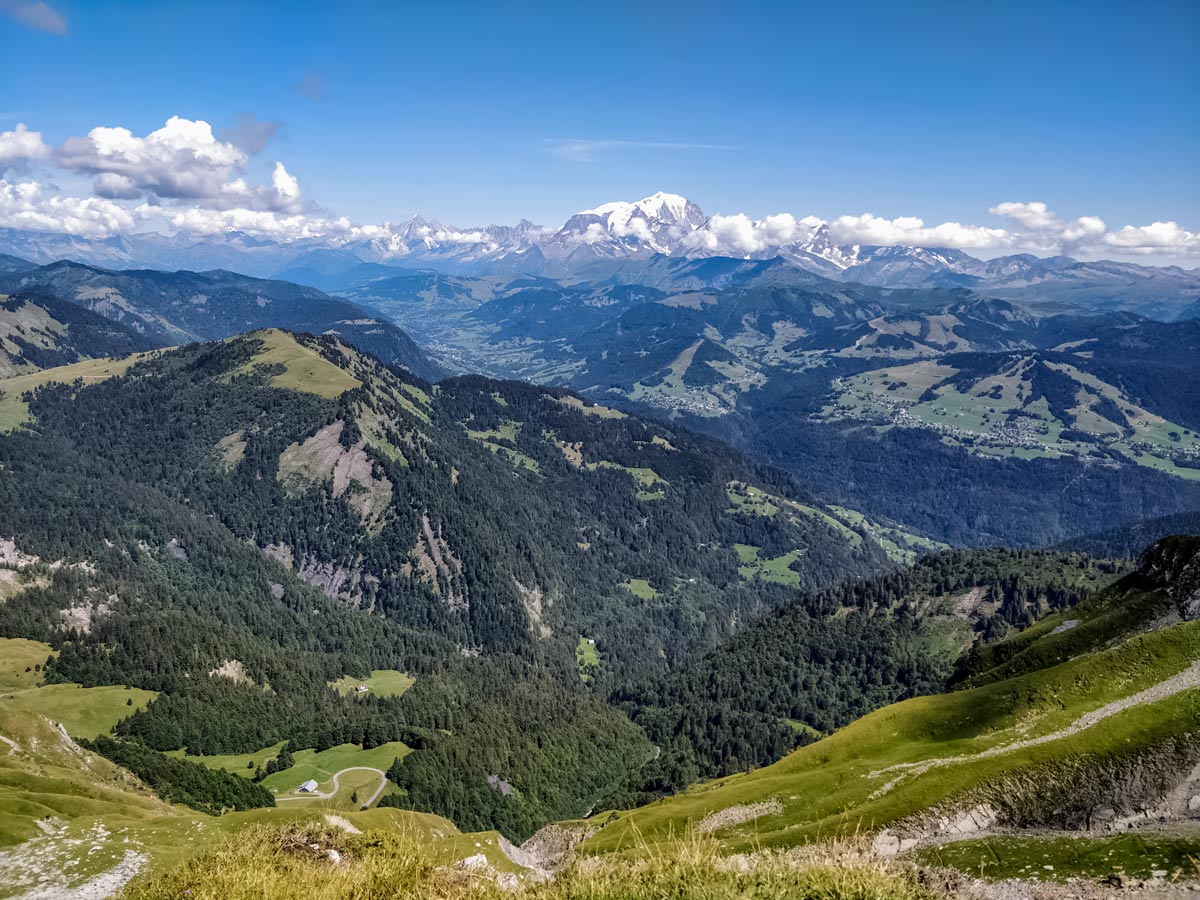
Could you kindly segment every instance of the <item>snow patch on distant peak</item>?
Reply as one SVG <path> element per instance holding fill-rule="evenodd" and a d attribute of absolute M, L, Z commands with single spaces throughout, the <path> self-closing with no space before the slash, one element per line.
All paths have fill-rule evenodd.
<path fill-rule="evenodd" d="M 580 216 L 592 215 L 608 219 L 612 225 L 625 226 L 638 212 L 649 219 L 656 219 L 668 224 L 688 224 L 696 228 L 704 222 L 704 215 L 697 205 L 683 196 L 660 191 L 634 202 L 622 201 L 612 201 L 579 213 Z"/>

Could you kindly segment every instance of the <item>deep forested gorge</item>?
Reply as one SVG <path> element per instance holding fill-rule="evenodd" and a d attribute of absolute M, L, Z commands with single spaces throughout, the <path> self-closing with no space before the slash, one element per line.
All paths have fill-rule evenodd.
<path fill-rule="evenodd" d="M 667 674 L 618 688 L 613 698 L 664 752 L 640 773 L 641 783 L 612 798 L 615 806 L 677 790 L 700 778 L 712 778 L 769 764 L 793 748 L 842 727 L 873 710 L 912 696 L 941 691 L 953 674 L 959 654 L 976 643 L 994 641 L 1049 614 L 1070 608 L 1122 572 L 1122 563 L 1095 560 L 1082 554 L 999 550 L 948 551 L 926 557 L 910 569 L 815 592 L 761 618 L 714 649 Z"/>

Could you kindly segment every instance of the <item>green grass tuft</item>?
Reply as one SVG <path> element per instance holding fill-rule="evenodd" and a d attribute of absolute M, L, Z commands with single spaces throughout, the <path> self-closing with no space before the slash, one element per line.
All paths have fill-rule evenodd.
<path fill-rule="evenodd" d="M 482 850 L 480 840 L 450 843 L 439 852 L 408 833 L 369 832 L 357 836 L 328 826 L 248 827 L 223 844 L 166 873 L 141 877 L 126 890 L 124 900 L 155 900 L 186 897 L 190 900 L 337 900 L 380 898 L 388 900 L 434 900 L 524 898 L 531 900 L 778 900 L 936 900 L 944 895 L 921 883 L 911 869 L 870 859 L 866 854 L 838 847 L 798 857 L 767 855 L 731 863 L 720 856 L 713 842 L 692 841 L 670 858 L 652 856 L 635 862 L 619 858 L 567 866 L 551 881 L 542 881 Z M 478 853 L 484 860 L 473 866 L 454 865 Z M 451 845 L 464 855 L 457 860 L 445 855 Z"/>

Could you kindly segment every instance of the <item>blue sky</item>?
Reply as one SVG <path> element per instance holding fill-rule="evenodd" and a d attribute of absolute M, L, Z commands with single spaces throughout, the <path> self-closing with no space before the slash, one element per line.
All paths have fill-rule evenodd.
<path fill-rule="evenodd" d="M 711 213 L 909 216 L 989 224 L 988 207 L 1006 201 L 1042 200 L 1062 216 L 1096 215 L 1115 225 L 1170 220 L 1200 231 L 1200 2 L 771 4 L 662 3 L 544 4 L 113 3 L 49 0 L 65 22 L 65 34 L 31 28 L 0 15 L 0 130 L 22 121 L 52 146 L 101 124 L 147 134 L 173 116 L 205 120 L 221 130 L 245 114 L 280 126 L 246 173 L 265 180 L 280 159 L 314 202 L 357 221 L 399 220 L 417 212 L 462 225 L 529 218 L 555 224 L 577 209 L 663 189 L 687 195 Z M 569 139 L 597 143 L 583 152 L 563 152 Z M 29 5 L 18 0 L 0 0 L 0 10 Z"/>

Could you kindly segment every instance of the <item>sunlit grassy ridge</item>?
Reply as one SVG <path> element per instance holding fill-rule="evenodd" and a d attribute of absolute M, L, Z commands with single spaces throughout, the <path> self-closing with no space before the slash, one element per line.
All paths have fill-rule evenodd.
<path fill-rule="evenodd" d="M 51 820 L 117 816 L 127 819 L 138 819 L 169 814 L 170 808 L 142 787 L 127 773 L 103 759 L 82 752 L 63 737 L 49 720 L 8 704 L 0 702 L 0 733 L 5 739 L 0 745 L 0 847 L 9 846 L 44 834 L 40 823 Z"/>
<path fill-rule="evenodd" d="M 1034 629 L 1016 656 L 1029 671 L 945 695 L 918 698 L 877 711 L 770 767 L 715 782 L 628 813 L 605 813 L 587 823 L 597 831 L 583 844 L 581 857 L 548 882 L 514 860 L 497 833 L 461 834 L 446 820 L 389 809 L 358 813 L 342 800 L 359 783 L 343 781 L 338 797 L 213 818 L 166 807 L 101 760 L 91 770 L 58 763 L 58 771 L 34 773 L 20 753 L 0 762 L 0 809 L 9 814 L 3 837 L 10 843 L 36 836 L 44 810 L 71 822 L 67 830 L 85 849 L 101 819 L 112 837 L 84 858 L 79 873 L 101 872 L 117 864 L 126 841 L 148 857 L 148 869 L 127 889 L 126 898 L 188 898 L 483 897 L 524 895 L 541 900 L 696 897 L 735 900 L 786 896 L 824 898 L 931 898 L 945 895 L 903 863 L 874 861 L 866 851 L 875 830 L 1021 776 L 1129 756 L 1194 732 L 1200 719 L 1200 690 L 1188 687 L 1114 712 L 1097 725 L 1077 729 L 1080 716 L 1189 672 L 1200 656 L 1200 622 L 1182 623 L 1121 639 L 1161 612 L 1162 592 L 1142 590 L 1133 576 L 1071 612 L 1081 623 L 1066 631 Z M 1141 878 L 1161 870 L 1184 875 L 1200 841 L 1190 834 L 1104 839 L 985 838 L 920 851 L 919 861 L 994 876 L 1095 877 L 1114 871 Z M 393 747 L 297 752 L 296 767 L 267 779 L 293 787 L 310 776 L 327 790 L 331 773 L 358 764 L 386 769 Z M 49 742 L 50 725 L 22 709 L 0 720 L 5 735 L 33 727 Z M 1054 665 L 1061 638 L 1075 634 L 1069 658 Z M 363 835 L 347 833 L 324 816 L 334 810 Z M 252 760 L 211 757 L 202 762 L 226 768 Z M 22 646 L 26 660 L 40 655 L 45 648 Z M 754 853 L 753 858 L 725 857 L 729 852 Z"/>
<path fill-rule="evenodd" d="M 294 335 L 279 329 L 268 329 L 253 333 L 253 337 L 261 342 L 262 348 L 244 368 L 233 374 L 249 373 L 258 365 L 282 369 L 272 376 L 271 382 L 275 387 L 302 391 L 333 399 L 350 390 L 360 387 L 362 383 L 343 368 L 322 357 L 320 353 L 299 341 Z"/>
<path fill-rule="evenodd" d="M 0 899 L 34 890 L 72 890 L 128 861 L 131 853 L 145 873 L 163 872 L 212 847 L 244 843 L 243 829 L 269 825 L 273 828 L 325 826 L 332 803 L 299 803 L 214 817 L 162 802 L 131 775 L 96 754 L 83 751 L 64 736 L 48 719 L 25 710 L 0 706 L 0 893 Z M 437 816 L 394 809 L 357 812 L 345 807 L 337 814 L 354 829 L 382 831 L 417 845 L 437 864 L 449 864 L 478 852 L 497 865 L 507 864 L 495 835 L 461 835 L 451 822 Z M 375 752 L 377 763 L 396 749 L 388 747 L 366 752 L 352 748 L 332 748 L 321 759 L 332 766 L 366 759 L 362 754 Z"/>
<path fill-rule="evenodd" d="M 93 359 L 0 380 L 0 433 L 10 431 L 28 422 L 30 414 L 28 404 L 22 399 L 23 395 L 49 384 L 70 384 L 77 381 L 86 384 L 92 384 L 124 374 L 136 362 L 154 355 L 156 351 L 149 353 L 137 353 L 119 360 L 107 359 Z"/>
<path fill-rule="evenodd" d="M 43 679 L 41 668 L 48 658 L 57 654 L 44 642 L 14 638 L 12 639 L 0 639 L 0 692 L 14 691 L 39 686 Z"/>
<path fill-rule="evenodd" d="M 386 898 L 390 900 L 526 897 L 536 900 L 664 900 L 670 898 L 705 900 L 773 900 L 784 897 L 817 900 L 931 900 L 944 895 L 920 883 L 911 870 L 874 861 L 841 849 L 801 858 L 763 856 L 734 866 L 720 857 L 712 843 L 693 842 L 671 857 L 651 857 L 632 864 L 628 860 L 590 861 L 565 868 L 551 881 L 513 874 L 510 867 L 493 865 L 485 854 L 472 865 L 449 866 L 445 855 L 407 834 L 372 832 L 356 836 L 332 827 L 255 827 L 169 873 L 139 879 L 122 895 L 128 900 L 156 900 L 167 897 L 187 897 L 191 900 L 333 900 L 337 898 Z"/>
<path fill-rule="evenodd" d="M 1135 573 L 1104 591 L 1096 593 L 1072 609 L 1050 615 L 1028 628 L 1010 635 L 995 643 L 980 646 L 960 662 L 960 675 L 970 687 L 1039 670 L 1107 646 L 1170 612 L 1174 605 L 1166 594 Z"/>
<path fill-rule="evenodd" d="M 155 692 L 118 686 L 103 686 L 84 688 L 76 684 L 56 684 L 0 696 L 0 708 L 22 709 L 45 716 L 53 721 L 61 723 L 72 737 L 90 739 L 110 732 L 119 721 L 145 707 L 156 696 Z"/>
<path fill-rule="evenodd" d="M 104 686 L 84 688 L 77 684 L 43 684 L 42 664 L 56 654 L 49 645 L 31 640 L 0 638 L 0 711 L 23 712 L 45 717 L 52 722 L 60 723 L 71 737 L 90 739 L 109 732 L 122 719 L 143 708 L 156 696 L 156 692 L 119 686 Z"/>
<path fill-rule="evenodd" d="M 1151 687 L 1189 668 L 1200 656 L 1200 622 L 1191 622 L 1136 636 L 1114 648 L 1082 656 L 1045 669 L 950 694 L 917 698 L 882 709 L 766 768 L 697 787 L 682 794 L 627 813 L 596 818 L 602 829 L 583 846 L 591 853 L 625 850 L 641 841 L 674 841 L 711 815 L 753 804 L 772 804 L 770 811 L 716 832 L 729 849 L 742 850 L 755 846 L 784 847 L 865 828 L 877 829 L 1023 769 L 1082 754 L 1128 754 L 1190 732 L 1200 720 L 1200 690 L 1192 689 L 1117 713 L 1096 726 L 1032 747 L 1017 744 L 1067 729 L 1083 714 Z M 1011 752 L 978 755 L 1006 745 L 1015 745 Z M 937 761 L 964 757 L 946 765 Z"/>

